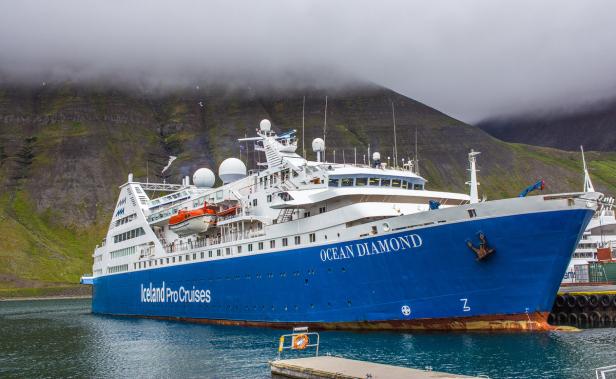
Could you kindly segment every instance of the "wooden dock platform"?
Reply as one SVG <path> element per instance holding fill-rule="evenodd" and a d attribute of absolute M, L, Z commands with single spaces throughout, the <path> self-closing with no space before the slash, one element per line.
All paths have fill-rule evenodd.
<path fill-rule="evenodd" d="M 277 379 L 285 378 L 310 379 L 396 379 L 408 378 L 410 379 L 459 378 L 477 378 L 475 377 L 432 371 L 422 370 L 376 363 L 362 361 L 330 356 L 313 357 L 281 360 L 270 362 L 272 378 Z"/>

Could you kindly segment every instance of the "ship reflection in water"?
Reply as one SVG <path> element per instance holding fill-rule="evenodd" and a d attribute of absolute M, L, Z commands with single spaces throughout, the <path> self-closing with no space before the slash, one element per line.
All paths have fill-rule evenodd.
<path fill-rule="evenodd" d="M 153 377 L 213 378 L 227 377 L 260 378 L 270 377 L 267 361 L 276 358 L 279 330 L 236 327 L 225 327 L 152 320 L 98 316 L 90 314 L 90 300 L 47 300 L 40 301 L 0 302 L 0 377 Z M 576 333 L 553 332 L 533 333 L 418 333 L 382 332 L 357 333 L 349 332 L 321 332 L 321 353 L 419 368 L 431 367 L 435 370 L 474 375 L 486 375 L 493 378 L 577 378 L 594 376 L 594 368 L 616 362 L 616 350 L 612 347 L 616 337 L 616 329 L 594 329 Z"/>

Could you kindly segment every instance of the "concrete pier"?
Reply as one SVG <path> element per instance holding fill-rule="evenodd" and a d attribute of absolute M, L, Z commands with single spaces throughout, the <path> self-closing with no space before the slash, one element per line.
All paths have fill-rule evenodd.
<path fill-rule="evenodd" d="M 475 377 L 451 374 L 447 373 L 415 369 L 369 362 L 330 356 L 318 356 L 305 358 L 281 360 L 270 362 L 272 378 L 279 379 L 286 378 L 309 379 L 396 379 L 407 378 L 411 379 L 458 378 L 475 378 Z"/>

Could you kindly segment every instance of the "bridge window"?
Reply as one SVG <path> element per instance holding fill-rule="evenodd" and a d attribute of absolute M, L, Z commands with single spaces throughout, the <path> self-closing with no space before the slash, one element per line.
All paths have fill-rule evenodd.
<path fill-rule="evenodd" d="M 414 184 L 413 187 L 414 190 L 422 190 L 424 189 L 423 184 Z"/>
<path fill-rule="evenodd" d="M 216 252 L 217 256 L 221 256 L 221 249 L 217 249 Z"/>
<path fill-rule="evenodd" d="M 315 242 L 316 240 L 316 238 L 315 233 L 311 233 L 310 235 L 309 233 L 309 241 L 311 242 Z"/>
<path fill-rule="evenodd" d="M 253 250 L 253 244 L 248 244 L 248 252 L 252 252 Z"/>
<path fill-rule="evenodd" d="M 391 186 L 391 179 L 381 179 L 381 186 L 387 186 L 387 187 Z"/>
<path fill-rule="evenodd" d="M 264 243 L 263 242 L 259 242 L 258 245 L 258 250 L 263 250 L 264 246 Z"/>
<path fill-rule="evenodd" d="M 329 187 L 338 187 L 339 185 L 339 179 L 331 178 L 330 178 L 328 182 Z"/>
<path fill-rule="evenodd" d="M 232 248 L 228 247 L 226 249 L 226 255 L 231 255 L 231 249 Z"/>
<path fill-rule="evenodd" d="M 295 244 L 298 245 L 301 243 L 301 237 L 299 236 L 295 236 L 294 239 Z"/>
<path fill-rule="evenodd" d="M 212 251 L 210 251 L 212 250 L 208 251 L 208 257 L 211 258 L 212 258 Z"/>
<path fill-rule="evenodd" d="M 399 179 L 392 179 L 391 184 L 392 187 L 400 188 L 401 186 L 401 180 Z"/>
<path fill-rule="evenodd" d="M 356 178 L 355 182 L 356 186 L 366 186 L 368 182 L 368 179 L 366 178 Z"/>
<path fill-rule="evenodd" d="M 282 246 L 284 247 L 288 246 L 288 238 L 283 238 L 282 241 Z"/>
<path fill-rule="evenodd" d="M 270 240 L 270 248 L 275 248 L 275 240 Z"/>
<path fill-rule="evenodd" d="M 353 186 L 354 179 L 352 178 L 342 178 L 341 180 L 341 184 L 344 188 L 345 187 Z"/>
<path fill-rule="evenodd" d="M 242 247 L 243 246 L 239 245 L 237 247 L 237 253 L 240 254 L 242 253 Z"/>
<path fill-rule="evenodd" d="M 380 179 L 378 178 L 369 178 L 369 180 L 368 182 L 370 186 L 379 186 L 380 184 Z"/>

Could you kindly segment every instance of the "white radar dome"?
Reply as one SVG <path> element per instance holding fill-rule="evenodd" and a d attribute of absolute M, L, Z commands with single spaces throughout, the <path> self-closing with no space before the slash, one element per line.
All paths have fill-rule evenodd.
<path fill-rule="evenodd" d="M 240 160 L 236 158 L 227 158 L 220 164 L 218 172 L 219 176 L 224 183 L 229 183 L 245 177 L 247 173 L 246 165 Z"/>
<path fill-rule="evenodd" d="M 325 143 L 324 143 L 323 139 L 319 138 L 315 138 L 312 142 L 312 148 L 314 152 L 320 152 L 324 151 L 325 147 Z"/>
<path fill-rule="evenodd" d="M 376 161 L 381 159 L 380 153 L 378 152 L 374 152 L 372 158 L 372 159 Z"/>
<path fill-rule="evenodd" d="M 193 184 L 199 188 L 212 188 L 215 183 L 215 175 L 213 171 L 207 168 L 199 168 L 193 175 Z"/>
<path fill-rule="evenodd" d="M 271 129 L 271 123 L 268 119 L 264 119 L 260 121 L 260 130 L 263 132 L 269 132 Z"/>

